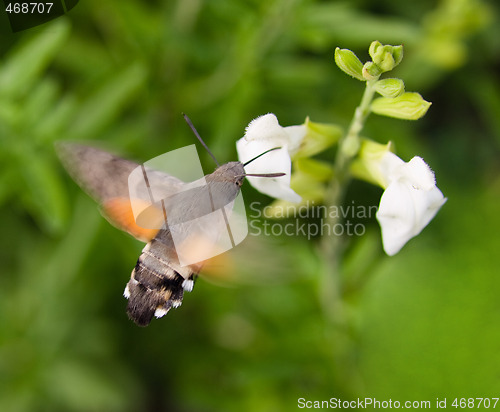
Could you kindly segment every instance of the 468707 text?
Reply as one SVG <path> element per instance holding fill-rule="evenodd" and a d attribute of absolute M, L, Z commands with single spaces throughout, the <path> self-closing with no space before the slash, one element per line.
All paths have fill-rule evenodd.
<path fill-rule="evenodd" d="M 452 407 L 464 409 L 466 408 L 470 409 L 475 408 L 496 408 L 499 398 L 490 398 L 486 397 L 486 398 L 477 397 L 475 398 L 455 398 L 451 404 Z M 446 407 L 446 399 L 444 399 L 444 407 Z"/>
<path fill-rule="evenodd" d="M 8 3 L 6 9 L 6 13 L 23 14 L 40 14 L 49 13 L 54 3 L 34 2 L 28 3 Z"/>

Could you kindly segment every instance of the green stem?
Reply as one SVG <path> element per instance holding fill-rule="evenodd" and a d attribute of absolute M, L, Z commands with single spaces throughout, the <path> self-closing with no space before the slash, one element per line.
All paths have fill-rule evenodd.
<path fill-rule="evenodd" d="M 360 143 L 360 137 L 359 135 L 370 112 L 370 105 L 375 93 L 375 88 L 374 86 L 378 79 L 378 78 L 366 82 L 366 87 L 359 106 L 355 110 L 354 115 L 347 133 L 344 138 L 340 141 L 336 159 L 336 171 L 341 173 L 342 179 L 346 172 L 350 161 L 354 155 L 358 152 Z"/>
<path fill-rule="evenodd" d="M 366 82 L 366 87 L 359 106 L 355 110 L 354 115 L 347 133 L 340 142 L 335 161 L 335 176 L 330 183 L 325 196 L 325 203 L 327 207 L 341 207 L 350 178 L 348 171 L 349 163 L 359 150 L 360 142 L 360 133 L 370 112 L 370 105 L 375 93 L 374 85 L 377 79 Z M 324 267 L 319 286 L 320 299 L 327 319 L 336 326 L 342 328 L 346 327 L 345 310 L 342 300 L 342 283 L 340 263 L 343 252 L 343 241 L 342 236 L 323 236 L 321 243 L 321 253 L 323 257 Z M 330 228 L 335 228 L 341 223 L 341 213 L 327 213 L 326 222 Z"/>
<path fill-rule="evenodd" d="M 352 357 L 350 351 L 352 347 L 352 331 L 343 297 L 343 284 L 341 262 L 344 250 L 344 240 L 342 236 L 331 235 L 321 237 L 320 252 L 322 256 L 322 272 L 319 279 L 319 299 L 328 325 L 326 333 L 333 347 L 336 368 L 339 372 L 337 384 L 349 392 L 356 384 L 357 376 L 355 372 L 356 368 L 352 364 Z M 335 174 L 327 189 L 325 196 L 325 204 L 328 211 L 332 207 L 341 208 L 350 178 L 348 171 L 350 162 L 357 153 L 360 146 L 360 133 L 370 112 L 370 104 L 375 93 L 374 86 L 376 80 L 366 81 L 366 87 L 360 104 L 356 109 L 347 133 L 340 142 L 335 161 Z M 327 225 L 333 229 L 342 224 L 341 213 L 328 213 L 325 217 Z M 349 378 L 344 374 L 350 372 Z"/>

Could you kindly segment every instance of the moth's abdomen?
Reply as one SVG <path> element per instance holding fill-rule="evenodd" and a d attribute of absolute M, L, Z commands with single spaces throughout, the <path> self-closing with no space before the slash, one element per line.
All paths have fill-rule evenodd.
<path fill-rule="evenodd" d="M 158 318 L 164 316 L 171 308 L 175 308 L 181 305 L 184 291 L 192 291 L 194 283 L 194 271 L 188 267 L 181 267 L 170 259 L 161 256 L 165 245 L 154 238 L 143 250 L 132 272 L 130 280 L 125 288 L 124 295 L 128 300 L 127 313 L 134 322 L 140 326 L 147 326 L 155 315 Z"/>

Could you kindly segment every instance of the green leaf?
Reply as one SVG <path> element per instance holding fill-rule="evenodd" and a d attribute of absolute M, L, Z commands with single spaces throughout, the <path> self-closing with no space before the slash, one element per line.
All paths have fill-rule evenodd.
<path fill-rule="evenodd" d="M 0 95 L 11 98 L 19 97 L 30 91 L 34 83 L 53 58 L 69 34 L 70 28 L 69 24 L 65 18 L 59 18 L 51 24 L 43 31 L 31 38 L 10 55 L 4 65 L 0 66 Z"/>
<path fill-rule="evenodd" d="M 57 104 L 53 107 L 51 111 L 44 116 L 37 125 L 38 142 L 49 142 L 61 137 L 64 129 L 68 124 L 76 109 L 76 101 L 74 96 L 64 96 L 66 97 L 59 98 Z"/>
<path fill-rule="evenodd" d="M 403 80 L 395 78 L 390 78 L 377 81 L 374 86 L 376 91 L 384 97 L 392 98 L 400 96 L 404 91 L 405 89 Z"/>
<path fill-rule="evenodd" d="M 68 209 L 67 200 L 60 180 L 58 176 L 54 171 L 52 162 L 43 152 L 35 153 L 30 150 L 26 150 L 19 158 L 19 169 L 25 184 L 19 188 L 25 192 L 20 194 L 26 205 L 27 209 L 31 211 L 42 227 L 50 233 L 57 233 L 61 231 L 65 225 L 68 215 Z"/>
<path fill-rule="evenodd" d="M 401 119 L 412 120 L 416 120 L 424 116 L 431 104 L 431 103 L 424 100 L 420 94 L 416 93 L 405 93 L 400 96 L 393 98 L 380 97 L 374 100 L 371 105 L 371 111 L 377 114 Z"/>
<path fill-rule="evenodd" d="M 105 125 L 110 123 L 120 112 L 127 103 L 139 92 L 147 77 L 147 67 L 141 62 L 137 62 L 116 73 L 111 73 L 100 88 L 90 95 L 87 99 L 80 107 L 79 112 L 72 129 L 75 138 L 89 138 L 96 135 Z"/>
<path fill-rule="evenodd" d="M 49 78 L 44 78 L 39 80 L 23 101 L 22 106 L 23 115 L 19 118 L 20 124 L 20 129 L 36 130 L 38 125 L 45 117 L 48 112 L 52 109 L 59 94 L 58 86 L 56 82 Z"/>

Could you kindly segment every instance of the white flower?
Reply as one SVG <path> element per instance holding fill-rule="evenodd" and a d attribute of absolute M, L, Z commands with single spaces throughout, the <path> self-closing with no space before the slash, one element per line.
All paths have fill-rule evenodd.
<path fill-rule="evenodd" d="M 273 150 L 245 166 L 246 173 L 253 174 L 276 173 L 285 173 L 284 176 L 274 178 L 262 177 L 247 177 L 249 183 L 259 191 L 272 197 L 298 203 L 302 198 L 290 188 L 291 166 L 291 157 L 299 148 L 300 144 L 306 133 L 306 125 L 284 127 L 280 126 L 275 115 L 270 113 L 255 119 L 247 126 L 245 136 L 236 142 L 239 160 L 244 163 L 270 149 L 278 147 L 281 149 Z"/>
<path fill-rule="evenodd" d="M 381 227 L 383 244 L 385 252 L 391 256 L 395 254 L 412 238 L 419 234 L 432 219 L 447 200 L 436 186 L 434 174 L 421 157 L 414 157 L 407 164 L 391 152 L 387 152 L 382 158 L 379 165 L 381 174 L 385 177 L 386 189 L 381 197 L 379 209 L 376 216 Z"/>

